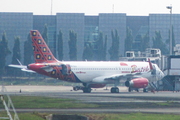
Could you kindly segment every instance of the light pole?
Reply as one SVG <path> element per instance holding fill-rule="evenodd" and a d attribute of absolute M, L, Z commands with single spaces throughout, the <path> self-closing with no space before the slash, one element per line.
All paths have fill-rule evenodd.
<path fill-rule="evenodd" d="M 170 9 L 170 46 L 169 44 L 170 51 L 170 55 L 172 55 L 172 6 L 168 6 L 165 8 Z"/>

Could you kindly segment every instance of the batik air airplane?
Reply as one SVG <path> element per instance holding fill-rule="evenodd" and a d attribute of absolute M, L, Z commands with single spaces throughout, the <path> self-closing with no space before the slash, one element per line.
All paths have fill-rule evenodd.
<path fill-rule="evenodd" d="M 64 81 L 78 83 L 82 83 L 83 86 L 77 86 L 72 89 L 76 90 L 81 89 L 85 93 L 90 93 L 92 89 L 90 88 L 101 88 L 107 85 L 108 84 L 114 84 L 114 87 L 111 88 L 111 93 L 119 93 L 119 89 L 118 86 L 121 80 L 126 80 L 125 85 L 129 88 L 129 92 L 134 89 L 138 91 L 139 88 L 143 88 L 144 92 L 149 89 L 151 90 L 155 88 L 153 82 L 159 80 L 164 76 L 163 72 L 159 69 L 157 65 L 150 62 L 150 60 L 147 62 L 129 62 L 121 61 L 111 62 L 113 61 L 107 62 L 101 62 L 79 61 L 58 61 L 53 55 L 38 30 L 32 30 L 30 32 L 32 39 L 32 43 L 34 54 L 35 63 L 29 64 L 28 66 L 18 65 L 8 65 L 11 67 L 21 68 L 21 70 L 28 72 L 34 72 L 58 79 Z"/>

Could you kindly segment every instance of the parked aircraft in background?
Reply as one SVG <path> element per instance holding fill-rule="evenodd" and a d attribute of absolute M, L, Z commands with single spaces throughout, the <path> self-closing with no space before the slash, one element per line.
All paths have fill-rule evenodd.
<path fill-rule="evenodd" d="M 61 80 L 69 82 L 80 83 L 84 86 L 79 87 L 81 86 L 74 87 L 74 90 L 77 90 L 82 89 L 84 93 L 89 93 L 91 92 L 91 88 L 101 88 L 105 86 L 107 85 L 105 84 L 114 84 L 114 87 L 111 88 L 111 93 L 119 93 L 119 89 L 118 86 L 121 80 L 126 80 L 125 85 L 129 88 L 129 92 L 133 90 L 134 89 L 138 91 L 139 88 L 143 88 L 143 91 L 151 90 L 155 89 L 153 82 L 159 80 L 164 76 L 163 72 L 159 69 L 157 65 L 150 62 L 150 60 L 147 62 L 130 62 L 120 61 L 112 62 L 114 61 L 105 62 L 101 62 L 79 61 L 59 61 L 54 57 L 49 48 L 46 44 L 40 33 L 36 30 L 34 30 L 30 31 L 30 32 L 32 39 L 32 43 L 34 54 L 35 63 L 29 64 L 28 66 L 18 65 L 8 65 L 11 67 L 21 68 L 23 71 L 30 72 L 35 72 L 41 74 Z"/>

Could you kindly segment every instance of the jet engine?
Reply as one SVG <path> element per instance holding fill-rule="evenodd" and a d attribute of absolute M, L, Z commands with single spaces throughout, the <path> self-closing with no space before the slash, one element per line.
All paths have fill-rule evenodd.
<path fill-rule="evenodd" d="M 144 78 L 136 78 L 129 81 L 126 81 L 125 84 L 126 87 L 137 88 L 146 88 L 147 87 L 149 82 L 148 79 Z"/>

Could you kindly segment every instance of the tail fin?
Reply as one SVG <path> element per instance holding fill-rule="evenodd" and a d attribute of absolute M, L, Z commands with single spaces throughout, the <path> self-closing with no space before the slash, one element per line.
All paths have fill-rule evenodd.
<path fill-rule="evenodd" d="M 32 40 L 33 49 L 35 62 L 37 63 L 48 62 L 46 63 L 55 62 L 57 61 L 55 57 L 53 55 L 46 43 L 42 37 L 38 30 L 34 30 L 30 31 L 30 32 Z"/>

